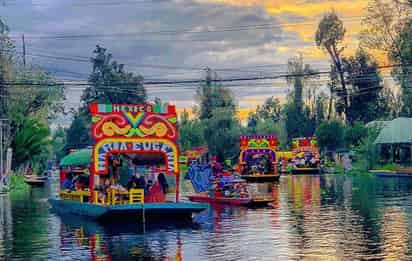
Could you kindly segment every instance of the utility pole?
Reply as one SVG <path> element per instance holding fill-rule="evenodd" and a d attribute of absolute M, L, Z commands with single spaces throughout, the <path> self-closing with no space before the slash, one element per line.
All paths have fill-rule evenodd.
<path fill-rule="evenodd" d="M 0 119 L 0 188 L 2 191 L 4 182 L 3 183 L 4 175 L 3 156 L 3 119 Z"/>
<path fill-rule="evenodd" d="M 23 33 L 22 37 L 22 41 L 23 55 L 23 64 L 25 68 L 26 66 L 26 51 L 25 38 Z"/>

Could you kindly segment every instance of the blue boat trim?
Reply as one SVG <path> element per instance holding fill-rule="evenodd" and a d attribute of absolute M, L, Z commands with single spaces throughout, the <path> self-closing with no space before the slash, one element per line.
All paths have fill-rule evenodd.
<path fill-rule="evenodd" d="M 173 202 L 140 204 L 128 204 L 107 206 L 66 200 L 62 200 L 57 198 L 49 198 L 49 202 L 55 211 L 62 214 L 71 214 L 85 216 L 94 219 L 104 218 L 106 216 L 110 216 L 112 217 L 117 216 L 121 219 L 122 215 L 141 215 L 144 208 L 145 215 L 162 215 L 164 219 L 168 219 L 168 215 L 173 216 L 180 216 L 178 215 L 187 216 L 202 211 L 208 208 L 208 204 L 198 203 L 181 202 L 177 203 Z"/>

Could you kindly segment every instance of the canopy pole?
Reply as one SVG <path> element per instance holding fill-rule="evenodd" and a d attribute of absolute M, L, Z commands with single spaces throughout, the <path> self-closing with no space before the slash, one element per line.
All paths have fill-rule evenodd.
<path fill-rule="evenodd" d="M 176 203 L 180 202 L 179 201 L 180 185 L 180 171 L 177 171 L 176 176 Z"/>
<path fill-rule="evenodd" d="M 89 183 L 89 202 L 91 203 L 95 202 L 94 195 L 94 187 L 95 175 L 93 166 L 93 162 L 91 162 L 90 172 Z"/>

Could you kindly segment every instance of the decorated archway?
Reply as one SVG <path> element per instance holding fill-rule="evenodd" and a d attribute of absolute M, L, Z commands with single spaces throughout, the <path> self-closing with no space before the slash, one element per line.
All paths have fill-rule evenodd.
<path fill-rule="evenodd" d="M 92 160 L 91 171 L 92 175 L 107 175 L 109 171 L 109 157 L 113 154 L 161 154 L 165 163 L 162 172 L 176 175 L 176 198 L 178 201 L 179 185 L 179 148 L 177 142 L 178 133 L 176 124 L 177 122 L 175 107 L 171 105 L 133 104 L 90 104 L 90 110 L 92 121 L 92 125 L 91 132 L 94 143 L 92 151 Z M 92 191 L 93 182 L 90 182 Z"/>

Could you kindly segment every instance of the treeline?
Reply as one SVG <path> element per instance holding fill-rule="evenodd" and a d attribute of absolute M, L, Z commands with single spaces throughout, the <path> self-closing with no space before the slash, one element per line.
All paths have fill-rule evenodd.
<path fill-rule="evenodd" d="M 3 122 L 4 140 L 4 144 L 3 148 L 11 147 L 13 150 L 13 169 L 22 169 L 29 166 L 36 172 L 40 172 L 44 167 L 47 160 L 51 158 L 54 146 L 50 129 L 50 123 L 62 109 L 61 103 L 64 99 L 64 90 L 63 86 L 57 85 L 55 80 L 47 73 L 32 65 L 28 64 L 24 64 L 22 59 L 18 56 L 13 42 L 9 36 L 9 29 L 4 21 L 0 19 L 0 115 L 0 119 L 7 119 Z M 53 88 L 48 87 L 54 84 Z"/>
<path fill-rule="evenodd" d="M 304 62 L 304 58 L 299 54 L 289 60 L 287 82 L 292 88 L 284 103 L 273 97 L 266 100 L 263 105 L 257 107 L 255 112 L 250 113 L 246 125 L 240 123 L 235 114 L 236 109 L 232 91 L 223 87 L 218 81 L 208 81 L 213 74 L 210 70 L 207 71 L 206 84 L 200 87 L 198 93 L 198 106 L 194 108 L 192 117 L 187 113 L 182 115 L 180 123 L 181 145 L 183 150 L 197 145 L 207 145 L 213 154 L 217 155 L 220 160 L 238 157 L 238 135 L 247 133 L 256 134 L 274 133 L 278 135 L 281 149 L 288 149 L 289 142 L 294 137 L 317 135 L 323 151 L 332 150 L 342 147 L 356 148 L 360 150 L 371 150 L 370 145 L 376 135 L 376 131 L 370 131 L 365 127 L 366 123 L 377 120 L 386 120 L 401 116 L 412 117 L 412 92 L 411 88 L 412 48 L 412 25 L 411 6 L 405 2 L 395 1 L 385 2 L 378 0 L 373 0 L 369 2 L 368 12 L 362 23 L 364 27 L 360 35 L 360 43 L 353 56 L 344 56 L 346 28 L 335 12 L 327 13 L 319 23 L 315 36 L 315 43 L 330 59 L 330 70 L 326 84 L 320 84 L 320 76 L 325 72 L 318 72 L 311 65 Z M 383 64 L 377 61 L 373 55 L 376 51 L 383 52 L 390 64 Z M 385 86 L 386 73 L 390 73 L 399 87 Z"/>

